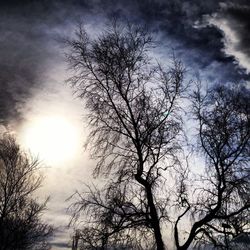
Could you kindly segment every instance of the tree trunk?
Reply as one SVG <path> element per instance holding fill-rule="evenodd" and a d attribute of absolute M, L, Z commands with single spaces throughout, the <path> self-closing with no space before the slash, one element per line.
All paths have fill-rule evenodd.
<path fill-rule="evenodd" d="M 145 187 L 146 189 L 147 198 L 149 207 L 150 208 L 151 222 L 152 226 L 154 230 L 154 234 L 157 247 L 157 250 L 163 250 L 165 249 L 164 244 L 162 238 L 160 227 L 160 224 L 156 208 L 154 203 L 152 191 L 151 186 L 147 186 L 149 187 Z"/>
<path fill-rule="evenodd" d="M 150 218 L 151 216 L 150 224 L 152 225 L 154 233 L 154 237 L 156 242 L 157 248 L 157 250 L 163 250 L 165 249 L 161 234 L 160 223 L 157 212 L 154 202 L 152 191 L 152 187 L 146 180 L 142 178 L 141 173 L 142 175 L 142 171 L 138 171 L 140 172 L 135 175 L 135 178 L 145 189 L 146 194 L 149 208 L 150 210 Z M 144 168 L 142 167 L 141 167 L 140 170 Z"/>

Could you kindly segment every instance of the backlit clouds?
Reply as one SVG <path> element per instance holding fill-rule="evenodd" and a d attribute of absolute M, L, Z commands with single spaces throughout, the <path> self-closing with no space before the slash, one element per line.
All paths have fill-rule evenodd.
<path fill-rule="evenodd" d="M 207 17 L 208 24 L 213 25 L 219 29 L 223 34 L 222 40 L 224 44 L 223 50 L 226 55 L 233 56 L 240 67 L 244 68 L 250 74 L 250 49 L 249 45 L 250 39 L 250 6 L 234 4 L 230 3 L 231 4 L 222 3 L 219 12 Z"/>
<path fill-rule="evenodd" d="M 169 57 L 169 53 L 173 48 L 177 56 L 184 61 L 185 65 L 208 76 L 210 81 L 239 81 L 249 79 L 249 15 L 250 2 L 246 0 L 221 1 L 213 0 L 205 1 L 197 0 L 191 1 L 185 0 L 181 1 L 171 0 L 165 1 L 161 0 L 153 1 L 149 0 L 139 1 L 110 0 L 86 1 L 80 0 L 34 1 L 11 1 L 11 4 L 1 2 L 0 11 L 0 29 L 1 33 L 0 44 L 0 122 L 6 124 L 12 119 L 21 120 L 20 108 L 34 92 L 34 89 L 42 88 L 48 67 L 53 69 L 53 64 L 63 63 L 63 50 L 56 46 L 57 38 L 64 35 L 70 35 L 77 21 L 81 19 L 87 26 L 91 24 L 98 28 L 105 23 L 108 17 L 115 15 L 136 23 L 147 24 L 156 37 L 161 37 L 161 53 L 163 58 Z M 204 24 L 204 19 L 208 25 L 204 25 L 197 28 L 197 22 Z M 217 65 L 217 71 L 220 75 L 213 71 L 213 65 Z M 237 62 L 241 67 L 237 67 Z"/>
<path fill-rule="evenodd" d="M 206 84 L 250 81 L 250 0 L 242 0 L 221 1 L 215 0 L 128 0 L 47 0 L 40 1 L 28 0 L 14 0 L 9 3 L 0 3 L 0 132 L 5 131 L 5 126 L 10 126 L 17 134 L 37 117 L 57 115 L 61 115 L 71 120 L 83 133 L 83 137 L 79 136 L 78 157 L 66 166 L 55 166 L 47 171 L 43 192 L 51 196 L 47 215 L 50 221 L 60 227 L 53 242 L 56 249 L 66 249 L 69 239 L 68 231 L 64 231 L 70 217 L 66 216 L 66 206 L 65 199 L 71 195 L 73 191 L 80 186 L 80 182 L 91 181 L 90 174 L 94 163 L 89 161 L 87 153 L 83 154 L 81 146 L 84 142 L 84 137 L 87 132 L 84 126 L 83 113 L 81 102 L 75 99 L 69 87 L 64 84 L 70 74 L 63 54 L 68 51 L 62 44 L 61 38 L 73 35 L 78 21 L 82 20 L 87 30 L 94 36 L 101 31 L 108 18 L 115 15 L 123 20 L 139 24 L 146 24 L 157 42 L 158 48 L 152 53 L 152 57 L 157 56 L 162 63 L 167 63 L 174 50 L 175 55 L 184 62 L 190 76 L 198 74 L 201 78 L 202 82 Z"/>

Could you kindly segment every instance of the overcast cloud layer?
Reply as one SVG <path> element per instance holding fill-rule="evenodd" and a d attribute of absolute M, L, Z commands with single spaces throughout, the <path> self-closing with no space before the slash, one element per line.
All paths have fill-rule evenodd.
<path fill-rule="evenodd" d="M 50 63 L 58 63 L 58 58 L 63 54 L 59 48 L 55 49 L 55 38 L 73 25 L 80 17 L 86 23 L 92 23 L 101 24 L 105 18 L 114 14 L 138 23 L 146 23 L 161 41 L 161 51 L 165 58 L 173 48 L 177 56 L 183 60 L 187 68 L 192 69 L 195 74 L 199 72 L 206 82 L 236 82 L 249 80 L 250 64 L 250 51 L 249 47 L 250 35 L 250 4 L 248 0 L 226 1 L 220 2 L 216 0 L 204 1 L 199 0 L 187 1 L 181 0 L 155 1 L 151 0 L 135 1 L 129 0 L 123 1 L 105 0 L 82 1 L 78 0 L 68 1 L 45 1 L 10 1 L 1 4 L 0 17 L 0 55 L 0 121 L 6 123 L 11 119 L 20 119 L 19 108 L 36 89 L 43 88 L 47 68 L 51 67 Z"/>
<path fill-rule="evenodd" d="M 155 53 L 163 62 L 168 60 L 174 50 L 175 56 L 183 61 L 188 71 L 189 77 L 199 75 L 202 81 L 207 84 L 232 82 L 236 84 L 241 82 L 250 84 L 250 0 L 219 1 L 215 0 L 136 0 L 71 0 L 59 1 L 42 0 L 38 1 L 34 0 L 10 1 L 0 3 L 0 125 L 18 124 L 25 120 L 36 97 L 48 94 L 54 100 L 59 88 L 64 86 L 64 81 L 67 77 L 66 66 L 64 59 L 64 50 L 61 45 L 60 38 L 73 34 L 73 30 L 79 20 L 83 20 L 89 30 L 93 32 L 98 32 L 109 17 L 116 15 L 123 20 L 128 20 L 135 23 L 147 25 L 159 43 L 159 47 Z M 65 241 L 54 239 L 56 249 L 60 249 L 67 245 Z M 65 99 L 58 96 L 58 100 Z"/>

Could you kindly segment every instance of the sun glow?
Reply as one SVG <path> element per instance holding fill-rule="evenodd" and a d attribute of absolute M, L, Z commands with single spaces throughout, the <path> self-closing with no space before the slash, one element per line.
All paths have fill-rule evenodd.
<path fill-rule="evenodd" d="M 72 160 L 78 151 L 80 138 L 79 137 L 79 132 L 76 126 L 71 122 L 64 117 L 59 117 L 49 116 L 47 117 L 43 117 L 37 118 L 28 124 L 23 131 L 23 135 L 21 139 L 25 148 L 29 149 L 33 155 L 38 155 L 39 159 L 47 164 L 54 165 L 58 165 L 66 162 Z"/>

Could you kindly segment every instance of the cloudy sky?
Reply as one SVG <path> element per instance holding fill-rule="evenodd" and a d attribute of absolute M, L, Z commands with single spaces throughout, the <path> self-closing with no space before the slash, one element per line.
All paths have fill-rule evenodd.
<path fill-rule="evenodd" d="M 228 1 L 206 0 L 80 0 L 72 0 L 58 1 L 42 0 L 38 1 L 32 0 L 15 1 L 10 0 L 0 3 L 0 131 L 11 130 L 16 134 L 22 144 L 40 155 L 44 162 L 47 177 L 40 196 L 51 195 L 47 218 L 56 225 L 57 231 L 53 249 L 66 249 L 69 239 L 68 232 L 65 228 L 69 219 L 65 210 L 66 206 L 65 199 L 84 182 L 90 179 L 91 167 L 94 163 L 88 159 L 88 152 L 83 152 L 82 145 L 87 134 L 87 130 L 84 124 L 84 112 L 81 101 L 76 99 L 65 82 L 70 73 L 66 64 L 64 54 L 66 50 L 62 43 L 62 38 L 73 36 L 77 24 L 80 20 L 86 25 L 86 29 L 94 35 L 101 31 L 108 18 L 114 15 L 138 24 L 146 24 L 159 44 L 155 54 L 163 63 L 168 60 L 172 52 L 185 63 L 189 77 L 199 76 L 204 84 L 223 83 L 229 82 L 250 84 L 250 0 L 234 0 Z M 50 149 L 42 133 L 49 133 L 53 126 L 57 128 L 56 144 L 50 143 Z M 64 151 L 66 156 L 62 159 L 60 152 Z M 49 152 L 53 152 L 53 157 L 49 157 Z M 30 141 L 31 134 L 34 140 Z"/>

